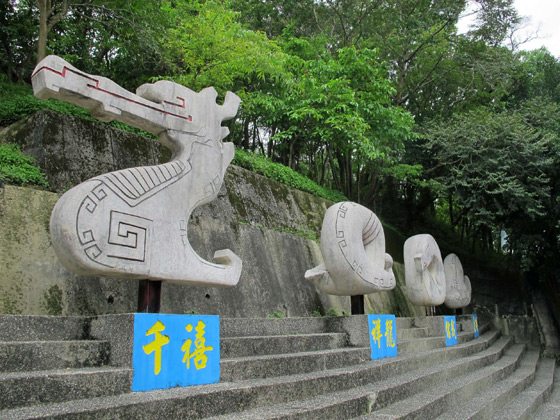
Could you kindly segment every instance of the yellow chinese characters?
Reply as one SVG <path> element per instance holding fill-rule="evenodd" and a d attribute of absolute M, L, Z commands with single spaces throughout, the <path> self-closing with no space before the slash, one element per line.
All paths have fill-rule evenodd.
<path fill-rule="evenodd" d="M 474 318 L 473 323 L 475 333 L 476 332 L 478 332 L 478 322 L 477 318 Z"/>
<path fill-rule="evenodd" d="M 393 320 L 386 320 L 386 329 L 385 334 L 387 345 L 387 347 L 395 347 L 395 342 L 393 338 Z"/>
<path fill-rule="evenodd" d="M 181 349 L 185 354 L 182 360 L 186 364 L 186 368 L 190 369 L 190 360 L 194 358 L 194 363 L 197 370 L 206 367 L 207 361 L 207 356 L 204 354 L 208 351 L 213 351 L 213 346 L 206 347 L 204 335 L 206 326 L 200 319 L 195 329 L 196 332 L 194 344 L 196 349 L 191 353 L 190 351 L 192 343 L 192 339 L 187 339 L 181 348 Z M 188 324 L 185 328 L 187 332 L 191 332 L 193 328 L 191 324 Z"/>
<path fill-rule="evenodd" d="M 372 320 L 373 326 L 371 334 L 373 338 L 374 343 L 378 344 L 378 348 L 380 348 L 380 340 L 382 336 L 381 329 L 381 319 L 376 319 L 378 320 Z"/>
<path fill-rule="evenodd" d="M 166 329 L 164 325 L 161 321 L 157 321 L 146 333 L 146 337 L 153 334 L 155 335 L 154 341 L 148 344 L 143 346 L 144 352 L 148 355 L 155 351 L 154 360 L 154 374 L 157 375 L 161 372 L 161 348 L 169 343 L 169 337 L 161 334 L 161 332 Z"/>
<path fill-rule="evenodd" d="M 456 337 L 455 324 L 455 323 L 452 319 L 451 321 L 447 321 L 445 322 L 445 326 L 446 330 L 447 338 Z"/>

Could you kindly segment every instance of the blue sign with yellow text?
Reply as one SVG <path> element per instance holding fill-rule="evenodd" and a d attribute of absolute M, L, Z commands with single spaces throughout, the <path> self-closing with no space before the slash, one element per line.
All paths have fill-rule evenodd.
<path fill-rule="evenodd" d="M 474 338 L 478 338 L 479 336 L 479 331 L 477 315 L 473 313 L 472 318 L 473 326 Z"/>
<path fill-rule="evenodd" d="M 219 316 L 199 315 L 175 315 L 136 313 L 134 319 L 133 368 L 134 369 L 132 391 L 143 391 L 212 383 L 219 382 L 220 365 Z"/>
<path fill-rule="evenodd" d="M 398 352 L 397 347 L 397 341 L 396 320 L 394 315 L 370 315 L 368 317 L 369 331 L 370 335 L 371 355 L 372 360 L 390 357 L 397 356 Z"/>
<path fill-rule="evenodd" d="M 449 346 L 455 345 L 458 343 L 457 334 L 457 329 L 456 320 L 455 316 L 444 316 L 445 329 L 445 333 L 446 345 Z"/>

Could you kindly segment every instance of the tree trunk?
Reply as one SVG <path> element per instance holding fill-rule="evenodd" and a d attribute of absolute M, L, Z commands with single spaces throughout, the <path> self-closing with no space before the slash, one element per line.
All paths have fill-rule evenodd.
<path fill-rule="evenodd" d="M 243 126 L 243 135 L 242 148 L 245 150 L 249 150 L 250 145 L 249 142 L 249 121 L 247 120 L 245 120 Z"/>
<path fill-rule="evenodd" d="M 399 60 L 397 64 L 397 79 L 398 77 L 397 86 L 397 92 L 395 97 L 396 105 L 398 106 L 402 106 L 404 93 L 405 83 L 406 68 L 406 64 L 404 60 Z"/>
<path fill-rule="evenodd" d="M 324 186 L 326 171 L 327 162 L 325 157 L 325 153 L 324 148 L 321 152 L 321 163 L 322 161 L 321 169 L 321 173 L 319 181 L 319 185 Z"/>
<path fill-rule="evenodd" d="M 348 155 L 346 159 L 346 176 L 347 190 L 347 194 L 346 194 L 349 199 L 353 200 L 353 183 L 352 162 L 352 157 L 351 152 L 348 152 Z"/>
<path fill-rule="evenodd" d="M 339 179 L 336 173 L 334 162 L 330 150 L 327 145 L 327 152 L 332 175 L 335 182 L 336 187 L 339 192 L 342 191 L 341 184 Z"/>
<path fill-rule="evenodd" d="M 290 142 L 289 149 L 289 155 L 288 166 L 290 169 L 294 169 L 293 165 L 294 161 L 293 154 L 294 156 L 294 151 L 295 139 L 294 139 Z"/>
<path fill-rule="evenodd" d="M 39 11 L 39 28 L 37 48 L 37 63 L 41 61 L 46 55 L 46 50 L 48 31 L 48 26 L 47 22 L 51 9 L 51 0 L 37 0 L 37 4 Z"/>
<path fill-rule="evenodd" d="M 273 154 L 274 148 L 274 142 L 273 138 L 276 132 L 276 129 L 273 127 L 271 130 L 271 131 L 267 146 L 267 157 L 271 159 Z"/>
<path fill-rule="evenodd" d="M 450 224 L 453 228 L 455 225 L 454 221 L 453 204 L 453 195 L 449 193 L 448 198 L 449 210 Z"/>
<path fill-rule="evenodd" d="M 46 51 L 48 34 L 52 27 L 57 23 L 65 16 L 69 9 L 68 0 L 63 0 L 60 6 L 60 10 L 55 14 L 53 14 L 55 10 L 52 4 L 52 0 L 36 0 L 39 11 L 39 29 L 37 45 L 37 63 L 46 57 Z"/>
<path fill-rule="evenodd" d="M 340 191 L 347 196 L 348 196 L 347 191 L 346 168 L 346 160 L 340 151 L 337 151 L 337 156 L 336 156 L 339 168 L 338 167 L 339 173 L 339 177 L 340 181 L 341 189 Z"/>

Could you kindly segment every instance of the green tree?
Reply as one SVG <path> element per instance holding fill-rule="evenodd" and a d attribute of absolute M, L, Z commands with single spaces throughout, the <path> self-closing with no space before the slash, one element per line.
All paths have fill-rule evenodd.
<path fill-rule="evenodd" d="M 138 81 L 142 82 L 166 70 L 162 67 L 160 36 L 167 22 L 161 6 L 163 1 L 154 1 L 142 0 L 134 2 L 123 0 L 98 1 L 94 0 L 76 1 L 36 0 L 10 0 L 0 5 L 0 42 L 0 68 L 12 80 L 20 82 L 28 81 L 36 62 L 47 54 L 58 54 L 85 71 L 110 77 L 129 88 L 136 88 L 132 84 Z"/>
<path fill-rule="evenodd" d="M 411 138 L 412 117 L 402 109 L 391 105 L 392 86 L 386 77 L 386 69 L 377 59 L 375 50 L 344 48 L 339 50 L 336 57 L 326 53 L 320 58 L 299 62 L 300 69 L 296 76 L 298 81 L 287 94 L 282 109 L 287 111 L 283 121 L 283 128 L 273 137 L 287 145 L 288 164 L 295 168 L 302 153 L 311 176 L 319 181 L 324 180 L 327 164 L 330 169 L 334 185 L 348 197 L 358 196 L 353 186 L 360 181 L 356 178 L 363 163 L 377 159 L 389 162 L 392 156 L 404 147 L 404 143 Z"/>
<path fill-rule="evenodd" d="M 525 101 L 540 97 L 545 98 L 557 103 L 560 103 L 560 62 L 544 48 L 532 51 L 522 51 L 519 55 L 513 70 L 513 79 L 508 99 L 508 105 L 515 107 L 520 105 Z"/>
<path fill-rule="evenodd" d="M 551 192 L 550 172 L 554 162 L 549 152 L 558 140 L 558 136 L 548 130 L 538 129 L 529 123 L 520 113 L 506 111 L 496 112 L 483 108 L 478 110 L 460 114 L 445 122 L 431 125 L 425 132 L 427 140 L 425 147 L 433 156 L 433 166 L 426 169 L 440 198 L 448 203 L 449 219 L 452 227 L 459 227 L 464 234 L 483 249 L 496 249 L 498 236 L 503 229 L 508 235 L 511 249 L 521 256 L 521 237 L 526 234 L 526 228 L 545 216 Z M 525 264 L 532 263 L 526 260 Z"/>
<path fill-rule="evenodd" d="M 166 9 L 174 23 L 168 30 L 165 39 L 167 59 L 172 65 L 168 77 L 195 90 L 212 85 L 222 90 L 231 89 L 243 89 L 254 77 L 258 79 L 282 77 L 284 57 L 279 47 L 273 42 L 268 40 L 265 35 L 244 28 L 237 20 L 237 14 L 220 2 L 212 1 L 201 2 L 185 1 L 169 5 Z"/>

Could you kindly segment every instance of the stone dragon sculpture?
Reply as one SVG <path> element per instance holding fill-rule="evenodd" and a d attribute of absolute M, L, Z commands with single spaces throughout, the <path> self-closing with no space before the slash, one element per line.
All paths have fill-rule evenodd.
<path fill-rule="evenodd" d="M 175 283 L 214 286 L 234 286 L 239 280 L 242 262 L 230 249 L 216 251 L 213 262 L 206 261 L 195 253 L 188 241 L 187 230 L 190 215 L 195 208 L 216 198 L 222 184 L 225 171 L 234 156 L 233 143 L 221 143 L 230 131 L 221 122 L 236 116 L 240 100 L 234 93 L 227 92 L 223 106 L 216 103 L 217 93 L 214 88 L 207 88 L 197 93 L 181 85 L 165 80 L 140 86 L 135 95 L 106 78 L 84 73 L 57 56 L 48 56 L 38 64 L 31 79 L 35 95 L 41 99 L 56 98 L 88 109 L 94 117 L 104 121 L 117 120 L 157 135 L 159 142 L 173 151 L 171 162 L 153 166 L 129 168 L 97 176 L 70 189 L 58 201 L 51 215 L 50 229 L 53 246 L 57 255 L 67 268 L 79 274 L 108 276 L 121 278 L 161 280 Z"/>

